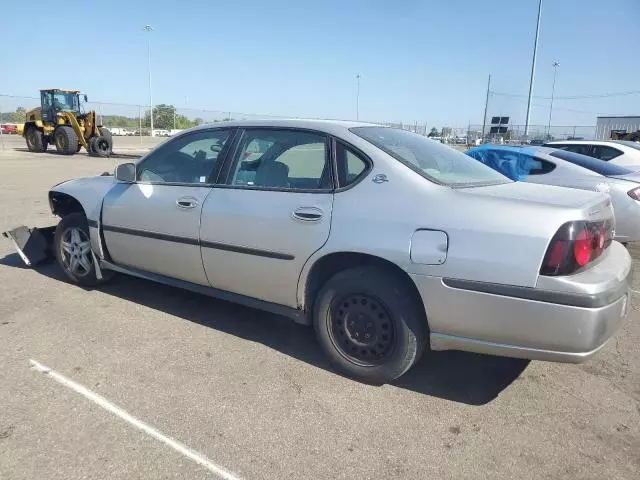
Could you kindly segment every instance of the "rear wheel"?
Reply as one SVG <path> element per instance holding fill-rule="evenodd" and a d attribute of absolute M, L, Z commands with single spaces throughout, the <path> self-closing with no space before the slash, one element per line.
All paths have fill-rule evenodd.
<path fill-rule="evenodd" d="M 78 138 L 72 127 L 68 126 L 58 126 L 54 132 L 53 137 L 57 152 L 66 155 L 71 155 L 77 153 L 78 143 Z"/>
<path fill-rule="evenodd" d="M 420 357 L 426 342 L 427 326 L 422 304 L 403 278 L 391 271 L 374 267 L 359 267 L 340 272 L 330 279 L 319 292 L 314 309 L 314 325 L 320 344 L 332 363 L 349 376 L 368 382 L 384 383 L 394 380 L 406 372 Z"/>
<path fill-rule="evenodd" d="M 26 141 L 29 152 L 44 152 L 47 147 L 47 143 L 42 132 L 35 127 L 30 127 L 25 136 Z"/>

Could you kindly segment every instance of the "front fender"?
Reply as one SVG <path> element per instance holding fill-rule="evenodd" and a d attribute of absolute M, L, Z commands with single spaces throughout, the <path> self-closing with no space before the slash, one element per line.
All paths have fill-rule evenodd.
<path fill-rule="evenodd" d="M 101 258 L 104 258 L 100 233 L 100 224 L 103 199 L 106 194 L 115 184 L 113 176 L 101 176 L 82 178 L 61 183 L 51 188 L 49 194 L 50 200 L 53 193 L 61 193 L 74 199 L 80 204 L 83 209 L 88 221 L 90 238 L 93 251 Z M 52 206 L 53 213 L 58 213 L 54 211 Z"/>

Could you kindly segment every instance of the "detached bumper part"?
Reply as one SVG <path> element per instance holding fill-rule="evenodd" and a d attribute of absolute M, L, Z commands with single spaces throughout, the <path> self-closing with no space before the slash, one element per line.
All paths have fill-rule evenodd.
<path fill-rule="evenodd" d="M 18 253 L 27 266 L 34 266 L 47 260 L 53 258 L 54 254 L 52 248 L 55 231 L 55 226 L 40 228 L 29 228 L 25 226 L 21 226 L 9 231 L 1 233 L 4 237 L 12 241 Z"/>

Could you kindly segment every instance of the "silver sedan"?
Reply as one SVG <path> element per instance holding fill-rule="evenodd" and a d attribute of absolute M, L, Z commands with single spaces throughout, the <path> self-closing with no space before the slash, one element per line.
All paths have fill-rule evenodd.
<path fill-rule="evenodd" d="M 613 205 L 616 221 L 615 240 L 625 243 L 640 240 L 640 173 L 629 168 L 569 151 L 545 147 L 524 147 L 514 146 L 485 145 L 468 150 L 467 154 L 481 161 L 514 180 L 609 193 Z"/>
<path fill-rule="evenodd" d="M 204 126 L 178 134 L 134 163 L 118 165 L 115 175 L 72 180 L 53 187 L 48 194 L 53 213 L 61 217 L 52 244 L 58 262 L 72 283 L 98 286 L 115 272 L 141 277 L 282 314 L 314 327 L 321 346 L 334 365 L 350 376 L 370 382 L 387 382 L 404 374 L 426 351 L 453 349 L 542 360 L 581 362 L 597 352 L 619 327 L 627 312 L 630 258 L 625 248 L 613 240 L 614 217 L 609 197 L 601 193 L 514 182 L 464 154 L 413 133 L 364 123 L 302 120 L 254 120 Z"/>

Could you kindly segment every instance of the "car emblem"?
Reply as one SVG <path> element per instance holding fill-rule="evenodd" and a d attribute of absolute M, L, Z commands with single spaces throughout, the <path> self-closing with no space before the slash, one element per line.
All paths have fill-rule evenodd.
<path fill-rule="evenodd" d="M 373 182 L 377 184 L 388 182 L 387 176 L 384 174 L 376 174 L 372 179 Z"/>

